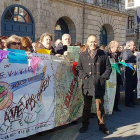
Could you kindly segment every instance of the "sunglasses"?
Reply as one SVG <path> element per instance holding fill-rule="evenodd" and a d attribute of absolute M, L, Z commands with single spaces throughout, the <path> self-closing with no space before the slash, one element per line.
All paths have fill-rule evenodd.
<path fill-rule="evenodd" d="M 21 43 L 19 42 L 11 42 L 12 45 L 21 45 Z"/>

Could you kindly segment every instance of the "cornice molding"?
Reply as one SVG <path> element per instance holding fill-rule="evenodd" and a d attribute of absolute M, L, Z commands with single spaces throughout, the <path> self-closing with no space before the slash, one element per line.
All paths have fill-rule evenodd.
<path fill-rule="evenodd" d="M 72 6 L 76 6 L 84 8 L 84 2 L 75 1 L 69 0 L 51 0 L 53 3 L 53 1 L 58 2 L 65 3 L 63 4 L 68 4 Z"/>
<path fill-rule="evenodd" d="M 52 0 L 50 1 L 54 2 L 52 1 L 59 2 L 73 6 L 75 6 L 85 8 L 85 11 L 87 9 L 92 10 L 103 13 L 110 14 L 116 16 L 120 16 L 125 18 L 128 17 L 129 14 L 128 13 L 115 10 L 103 7 L 96 5 L 95 5 L 88 3 L 78 1 L 68 0 Z"/>
<path fill-rule="evenodd" d="M 86 9 L 93 10 L 99 12 L 108 14 L 108 13 L 115 16 L 128 17 L 129 14 L 128 13 L 115 10 L 103 7 L 95 5 L 87 4 L 85 6 Z"/>

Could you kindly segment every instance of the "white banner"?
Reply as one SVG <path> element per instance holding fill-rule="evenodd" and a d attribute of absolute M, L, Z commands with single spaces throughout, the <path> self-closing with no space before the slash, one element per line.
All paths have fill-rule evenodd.
<path fill-rule="evenodd" d="M 138 79 L 137 86 L 137 98 L 140 98 L 140 53 L 138 51 L 137 56 L 137 81 Z"/>
<path fill-rule="evenodd" d="M 115 97 L 116 93 L 116 70 L 112 68 L 112 72 L 110 76 L 109 80 L 106 81 L 106 86 L 105 90 L 104 103 L 105 114 L 112 114 L 113 110 Z M 93 112 L 95 113 L 96 111 L 96 105 L 95 98 L 93 98 L 92 111 Z M 110 63 L 112 64 L 114 63 L 112 59 L 110 59 Z"/>
<path fill-rule="evenodd" d="M 77 76 L 74 69 L 74 63 L 71 61 L 69 61 L 65 58 L 59 58 L 54 56 L 39 54 L 32 54 L 28 60 L 28 64 L 9 63 L 9 59 L 4 59 L 0 64 L 0 139 L 5 140 L 13 140 L 19 138 L 26 137 L 37 133 L 43 131 L 51 129 L 55 127 L 67 124 L 78 118 L 82 116 L 83 106 L 82 86 L 82 82 Z M 116 90 L 116 70 L 113 70 L 110 79 L 106 82 L 106 86 L 105 102 L 104 106 L 105 108 L 106 114 L 111 114 L 112 112 Z M 32 65 L 32 59 L 35 63 L 35 57 L 39 58 L 38 61 L 41 58 L 36 69 Z M 95 99 L 92 104 L 95 105 Z"/>
<path fill-rule="evenodd" d="M 55 127 L 55 100 L 56 102 L 55 95 L 54 82 L 51 63 L 50 55 L 44 55 L 34 54 L 34 56 L 39 57 L 37 56 L 41 57 L 41 60 L 34 74 L 31 65 L 31 59 L 28 59 L 29 63 L 27 64 L 23 64 L 11 63 L 10 64 L 8 59 L 4 59 L 0 64 L 0 139 L 6 139 L 13 140 L 19 138 L 25 137 L 42 131 L 51 129 Z"/>

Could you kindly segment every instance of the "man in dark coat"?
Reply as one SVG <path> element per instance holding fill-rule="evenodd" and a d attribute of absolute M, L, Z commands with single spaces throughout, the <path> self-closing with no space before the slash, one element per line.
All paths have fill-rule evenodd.
<path fill-rule="evenodd" d="M 82 80 L 82 88 L 84 99 L 83 117 L 82 124 L 83 124 L 79 131 L 80 133 L 84 133 L 88 128 L 91 111 L 92 100 L 93 96 L 95 96 L 97 112 L 99 128 L 99 130 L 103 132 L 104 133 L 109 134 L 109 132 L 105 125 L 104 118 L 104 113 L 105 115 L 104 108 L 104 99 L 103 99 L 105 92 L 105 83 L 107 79 L 109 79 L 112 69 L 107 55 L 102 50 L 98 49 L 97 48 L 97 40 L 96 36 L 92 35 L 91 34 L 88 38 L 87 43 L 88 46 L 85 52 L 84 52 L 80 55 L 79 60 L 77 67 L 77 68 L 79 75 L 79 76 Z"/>
<path fill-rule="evenodd" d="M 136 88 L 137 84 L 137 75 L 136 71 L 134 74 L 134 69 L 133 71 L 130 67 L 126 67 L 125 70 L 125 82 L 126 80 L 125 85 L 125 105 L 128 107 L 136 107 L 134 106 L 139 104 L 135 102 L 134 99 L 134 94 L 133 90 Z M 126 61 L 125 62 L 133 67 L 134 67 L 134 65 L 136 62 L 136 54 L 134 52 L 135 47 L 135 43 L 132 41 L 128 41 L 126 44 L 126 49 L 123 51 L 122 56 L 122 60 Z"/>
<path fill-rule="evenodd" d="M 121 61 L 121 52 L 118 51 L 118 49 L 119 45 L 117 41 L 111 41 L 108 46 L 109 50 L 108 55 L 110 58 L 111 59 L 113 59 L 114 63 L 117 63 Z M 119 111 L 121 111 L 118 107 L 119 102 L 120 98 L 120 85 L 123 85 L 123 82 L 120 74 L 118 73 L 116 73 L 117 75 L 116 79 L 117 78 L 116 92 L 114 104 L 114 109 L 112 110 L 117 111 L 121 112 Z"/>

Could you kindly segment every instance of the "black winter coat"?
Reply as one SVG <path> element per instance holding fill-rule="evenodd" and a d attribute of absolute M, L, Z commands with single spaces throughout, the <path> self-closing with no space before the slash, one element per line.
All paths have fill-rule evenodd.
<path fill-rule="evenodd" d="M 87 48 L 87 50 L 80 55 L 79 60 L 77 67 L 77 68 L 79 74 L 79 78 L 83 79 L 82 80 L 82 87 L 83 91 L 86 90 L 90 95 L 94 95 L 92 93 L 95 91 L 95 95 L 104 96 L 105 92 L 105 84 L 106 80 L 108 80 L 112 71 L 111 65 L 108 57 L 105 53 L 105 52 L 99 49 L 98 48 L 97 53 L 93 59 L 91 57 Z M 94 88 L 94 91 L 93 90 Z"/>
<path fill-rule="evenodd" d="M 126 63 L 136 63 L 136 56 L 132 54 L 134 53 L 129 49 L 125 49 L 122 53 L 122 59 L 125 60 Z"/>
<path fill-rule="evenodd" d="M 67 52 L 67 46 L 65 44 L 64 47 L 62 43 L 59 43 L 57 47 L 56 48 L 56 53 L 62 55 L 63 55 L 66 50 Z"/>

